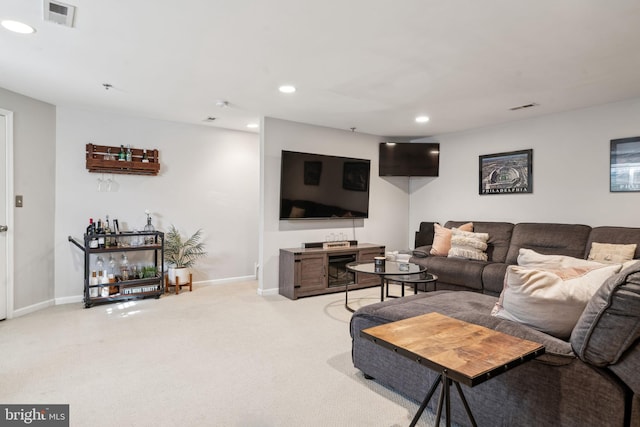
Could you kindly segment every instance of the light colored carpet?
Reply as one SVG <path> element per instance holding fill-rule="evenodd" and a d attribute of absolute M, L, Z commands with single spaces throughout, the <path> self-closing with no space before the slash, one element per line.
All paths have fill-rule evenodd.
<path fill-rule="evenodd" d="M 194 287 L 194 291 L 154 299 L 84 308 L 80 303 L 58 306 L 0 323 L 0 403 L 27 403 L 70 404 L 71 426 L 240 426 L 244 427 L 291 426 L 407 426 L 418 408 L 416 404 L 372 381 L 366 380 L 351 362 L 351 342 L 348 325 L 351 314 L 344 309 L 344 293 L 292 300 L 279 296 L 260 297 L 256 294 L 257 282 L 246 282 L 211 286 Z M 379 297 L 379 288 L 350 292 L 350 300 L 355 307 L 376 302 Z M 433 426 L 433 414 L 425 413 L 418 425 Z"/>

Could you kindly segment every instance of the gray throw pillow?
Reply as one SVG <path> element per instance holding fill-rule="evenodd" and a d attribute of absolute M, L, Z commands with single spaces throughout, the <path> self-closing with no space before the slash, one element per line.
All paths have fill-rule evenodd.
<path fill-rule="evenodd" d="M 429 245 L 425 246 L 417 247 L 413 250 L 412 255 L 419 258 L 425 258 L 429 256 L 430 248 L 431 250 L 431 245 Z"/>
<path fill-rule="evenodd" d="M 616 364 L 625 351 L 640 338 L 640 262 L 636 262 L 616 275 L 609 277 L 590 300 L 572 332 L 570 340 L 573 349 L 580 359 L 597 366 L 604 366 Z"/>

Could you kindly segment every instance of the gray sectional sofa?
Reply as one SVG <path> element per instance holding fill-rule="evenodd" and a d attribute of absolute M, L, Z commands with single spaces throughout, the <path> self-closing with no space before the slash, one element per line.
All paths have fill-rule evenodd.
<path fill-rule="evenodd" d="M 415 242 L 424 244 L 417 248 L 412 261 L 427 266 L 429 271 L 438 275 L 437 290 L 369 305 L 356 311 L 351 319 L 350 328 L 353 341 L 352 354 L 354 365 L 366 375 L 418 402 L 424 398 L 437 373 L 402 356 L 379 346 L 359 335 L 362 329 L 431 312 L 437 312 L 543 344 L 547 347 L 544 355 L 473 388 L 464 388 L 465 394 L 479 426 L 640 426 L 640 281 L 640 262 L 633 263 L 604 283 L 588 303 L 569 339 L 562 340 L 519 323 L 490 316 L 502 288 L 507 266 L 516 264 L 520 248 L 532 249 L 539 253 L 586 258 L 593 242 L 620 244 L 637 243 L 635 258 L 640 260 L 640 228 L 618 227 L 592 227 L 572 224 L 483 222 L 474 220 L 474 232 L 489 233 L 488 262 L 463 259 L 427 256 L 433 232 L 428 223 L 422 223 Z M 452 420 L 466 426 L 469 420 L 455 392 L 452 396 Z M 445 226 L 455 227 L 468 221 L 449 221 Z M 433 411 L 438 399 L 433 398 L 429 406 Z"/>
<path fill-rule="evenodd" d="M 456 227 L 468 222 L 473 222 L 473 232 L 489 234 L 487 253 L 488 261 L 473 261 L 464 259 L 428 256 L 433 238 L 433 222 L 421 222 L 420 229 L 416 234 L 416 242 L 425 244 L 416 247 L 411 262 L 427 267 L 428 271 L 438 275 L 437 290 L 467 290 L 496 296 L 501 293 L 507 266 L 516 264 L 520 248 L 532 249 L 542 254 L 564 255 L 579 258 L 586 258 L 590 251 L 592 242 L 620 244 L 630 244 L 637 243 L 635 258 L 640 258 L 640 228 L 602 226 L 593 228 L 588 225 L 543 223 L 518 223 L 470 221 L 448 221 L 445 225 L 446 229 Z"/>

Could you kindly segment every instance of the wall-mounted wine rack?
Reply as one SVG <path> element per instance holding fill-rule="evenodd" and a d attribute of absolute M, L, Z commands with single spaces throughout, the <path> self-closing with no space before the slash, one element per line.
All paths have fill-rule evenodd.
<path fill-rule="evenodd" d="M 159 173 L 160 167 L 158 149 L 146 149 L 146 162 L 143 162 L 144 150 L 136 148 L 131 148 L 131 161 L 122 160 L 118 160 L 118 155 L 122 147 L 112 146 L 105 146 L 88 143 L 86 146 L 86 167 L 89 172 L 100 173 L 147 175 L 155 176 Z"/>

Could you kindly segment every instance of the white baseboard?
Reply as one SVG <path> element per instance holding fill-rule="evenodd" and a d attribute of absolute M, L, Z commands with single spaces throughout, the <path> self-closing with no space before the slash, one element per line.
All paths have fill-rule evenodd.
<path fill-rule="evenodd" d="M 44 301 L 39 303 L 28 306 L 23 308 L 17 309 L 13 311 L 13 318 L 18 317 L 32 313 L 55 305 L 55 299 Z"/>
<path fill-rule="evenodd" d="M 75 295 L 77 296 L 62 297 L 42 303 L 37 304 L 20 310 L 18 311 L 29 310 L 19 314 L 17 309 L 14 313 L 14 316 L 24 315 L 34 311 L 54 305 L 56 305 L 83 302 L 83 295 Z M 257 280 L 253 274 L 248 276 L 244 276 L 221 279 L 200 281 L 194 281 L 193 285 L 218 285 L 237 282 L 252 281 Z M 277 294 L 277 289 L 275 289 L 275 294 Z M 271 293 L 267 294 L 271 296 Z"/>
<path fill-rule="evenodd" d="M 217 285 L 238 282 L 253 281 L 257 281 L 256 277 L 252 275 L 248 276 L 243 276 L 223 279 L 194 282 L 194 284 L 207 285 Z M 273 288 L 271 289 L 257 289 L 257 294 L 260 296 L 264 296 L 279 295 L 279 288 Z"/>
<path fill-rule="evenodd" d="M 253 274 L 248 276 L 232 277 L 230 278 L 210 280 L 198 281 L 194 281 L 193 284 L 204 285 L 217 285 L 231 283 L 249 281 L 254 281 L 257 279 Z"/>
<path fill-rule="evenodd" d="M 55 301 L 55 305 L 57 305 L 73 303 L 83 302 L 84 298 L 83 295 L 75 295 L 77 296 L 64 297 L 56 298 Z"/>
<path fill-rule="evenodd" d="M 265 296 L 278 295 L 279 293 L 279 289 L 277 288 L 272 288 L 270 289 L 258 289 L 257 292 L 259 296 Z"/>

